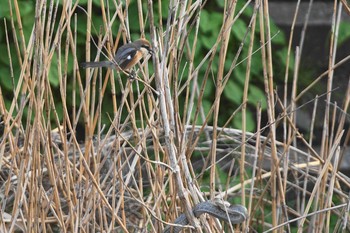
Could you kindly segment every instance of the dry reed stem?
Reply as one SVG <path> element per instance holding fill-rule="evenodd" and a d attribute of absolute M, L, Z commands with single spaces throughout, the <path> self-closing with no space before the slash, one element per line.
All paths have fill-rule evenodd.
<path fill-rule="evenodd" d="M 285 69 L 285 94 L 281 102 L 274 89 L 273 58 L 275 54 L 272 48 L 274 37 L 270 31 L 268 1 L 255 0 L 253 12 L 241 41 L 235 41 L 236 50 L 229 68 L 225 67 L 231 47 L 231 32 L 248 7 L 252 6 L 251 1 L 245 2 L 242 9 L 238 9 L 235 1 L 225 1 L 221 28 L 211 49 L 197 62 L 197 51 L 202 34 L 200 25 L 206 2 L 170 0 L 167 23 L 163 25 L 162 1 L 137 2 L 138 15 L 130 15 L 131 1 L 101 1 L 101 15 L 103 25 L 94 25 L 93 13 L 95 5 L 90 0 L 85 7 L 68 1 L 61 5 L 57 2 L 37 1 L 35 8 L 35 22 L 29 39 L 24 36 L 21 10 L 16 0 L 10 2 L 9 31 L 5 31 L 12 86 L 12 100 L 6 100 L 0 87 L 0 112 L 4 129 L 0 139 L 0 232 L 49 232 L 57 231 L 68 232 L 132 232 L 139 231 L 160 232 L 184 212 L 194 227 L 200 232 L 243 231 L 288 232 L 315 227 L 318 232 L 329 229 L 332 219 L 339 218 L 334 229 L 349 230 L 348 218 L 350 182 L 347 176 L 338 171 L 344 157 L 344 147 L 340 143 L 345 134 L 345 144 L 350 138 L 346 123 L 350 92 L 350 81 L 342 103 L 331 103 L 333 76 L 334 70 L 349 61 L 350 55 L 336 62 L 336 47 L 340 8 L 334 7 L 333 29 L 328 70 L 299 92 L 299 69 L 307 23 L 306 19 L 300 44 L 293 49 L 292 42 L 295 23 L 292 24 Z M 138 37 L 147 37 L 148 32 L 156 55 L 136 66 L 137 78 L 133 82 L 126 80 L 123 73 L 100 69 L 83 71 L 79 69 L 80 58 L 77 52 L 79 39 L 77 9 L 84 15 L 87 22 L 87 32 L 85 40 L 85 60 L 112 59 L 117 47 L 131 40 L 130 24 L 136 17 L 140 27 Z M 324 148 L 319 152 L 312 142 L 319 104 L 316 96 L 308 141 L 296 126 L 296 114 L 303 106 L 299 101 L 327 74 L 327 97 L 322 144 Z M 195 218 L 192 211 L 194 204 L 216 197 L 246 205 L 250 216 L 245 224 L 232 226 L 207 216 Z M 251 82 L 253 56 L 261 56 L 268 107 L 268 125 L 263 125 L 261 108 L 257 107 L 257 131 L 253 133 L 247 131 L 247 107 Z M 230 111 L 226 120 L 221 117 L 223 93 L 229 80 L 235 79 L 232 72 L 244 62 L 246 66 L 242 105 Z M 296 50 L 292 89 L 288 91 L 289 65 L 293 50 Z M 215 82 L 215 95 L 209 107 L 205 105 L 205 91 Z M 242 130 L 229 128 L 238 112 L 242 112 Z M 110 122 L 103 122 L 105 100 L 110 97 Z M 85 129 L 84 143 L 77 140 L 78 122 L 82 122 Z M 53 85 L 49 78 L 53 70 L 57 71 L 58 88 Z M 20 65 L 20 74 L 16 78 L 13 65 L 16 60 Z M 219 57 L 219 71 L 213 75 L 212 66 Z M 283 128 L 282 142 L 277 140 L 277 131 Z M 261 48 L 252 47 L 258 38 L 261 42 Z M 248 51 L 247 56 L 240 61 L 243 50 Z M 295 9 L 294 23 L 298 14 L 298 2 Z M 71 76 L 69 72 L 70 62 L 74 67 Z M 255 31 L 258 18 L 260 34 Z M 91 59 L 92 50 L 97 51 L 95 58 Z M 17 57 L 11 56 L 13 47 Z M 283 109 L 277 117 L 277 108 Z M 7 30 L 8 19 L 3 22 Z M 74 88 L 69 94 L 70 83 Z M 154 14 L 160 14 L 157 22 Z M 292 101 L 288 104 L 288 92 Z M 156 13 L 155 4 L 160 5 Z"/>

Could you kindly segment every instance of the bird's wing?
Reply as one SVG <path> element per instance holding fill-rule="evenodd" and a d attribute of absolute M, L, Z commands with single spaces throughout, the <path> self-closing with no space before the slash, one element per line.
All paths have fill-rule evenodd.
<path fill-rule="evenodd" d="M 129 64 L 130 60 L 134 57 L 137 52 L 137 49 L 134 47 L 127 47 L 123 46 L 119 48 L 115 57 L 115 62 L 119 65 L 121 69 L 125 69 L 125 67 Z"/>

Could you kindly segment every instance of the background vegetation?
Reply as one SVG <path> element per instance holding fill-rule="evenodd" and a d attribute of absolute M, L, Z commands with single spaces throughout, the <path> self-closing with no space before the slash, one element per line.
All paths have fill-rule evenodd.
<path fill-rule="evenodd" d="M 344 103 L 332 104 L 333 69 L 346 63 L 348 56 L 339 62 L 334 59 L 337 46 L 349 35 L 342 33 L 339 19 L 335 20 L 329 38 L 329 68 L 322 74 L 305 83 L 305 89 L 299 90 L 300 59 L 298 47 L 291 44 L 293 24 L 289 39 L 277 28 L 269 17 L 268 1 L 140 1 L 21 1 L 11 0 L 0 7 L 0 15 L 4 20 L 0 32 L 0 45 L 4 55 L 0 57 L 0 112 L 3 120 L 0 147 L 0 188 L 1 212 L 0 231 L 66 232 L 139 231 L 160 232 L 183 212 L 188 212 L 199 202 L 219 198 L 244 205 L 248 208 L 249 220 L 236 227 L 207 218 L 195 222 L 198 230 L 217 232 L 240 231 L 264 232 L 275 231 L 302 232 L 314 228 L 316 232 L 348 230 L 348 198 L 349 178 L 337 171 L 344 154 L 342 143 L 347 144 L 348 130 L 345 124 L 350 92 L 344 93 Z M 156 55 L 147 58 L 135 68 L 139 76 L 132 82 L 122 73 L 109 69 L 82 70 L 79 66 L 81 61 L 110 59 L 119 46 L 142 36 L 150 40 Z M 326 97 L 322 135 L 318 135 L 323 146 L 318 152 L 313 148 L 314 120 L 304 138 L 295 125 L 300 98 L 313 91 Z M 327 79 L 327 91 L 320 94 L 315 86 L 321 79 Z M 276 93 L 276 81 L 282 83 L 283 97 Z M 313 97 L 314 116 L 318 111 L 318 96 Z M 335 6 L 334 17 L 339 9 Z"/>
<path fill-rule="evenodd" d="M 224 90 L 222 100 L 225 105 L 229 105 L 231 109 L 236 109 L 242 102 L 244 81 L 248 51 L 246 45 L 240 48 L 240 44 L 246 36 L 246 30 L 253 12 L 253 6 L 244 7 L 245 1 L 238 1 L 238 9 L 243 9 L 240 17 L 236 19 L 236 26 L 232 28 L 232 33 L 230 37 L 230 50 L 227 54 L 227 60 L 224 68 L 225 72 L 229 71 L 232 61 L 237 62 L 230 77 L 235 77 L 228 80 L 227 86 Z M 222 11 L 225 5 L 224 1 L 217 0 L 209 2 L 202 6 L 198 31 L 200 35 L 196 40 L 196 55 L 193 62 L 195 66 L 199 65 L 203 58 L 210 50 L 217 40 L 223 18 Z M 86 59 L 86 41 L 87 23 L 91 23 L 91 52 L 90 57 L 94 60 L 97 50 L 97 45 L 100 28 L 104 25 L 100 1 L 94 1 L 90 20 L 84 11 L 87 1 L 80 1 L 74 12 L 76 16 L 76 55 L 78 63 Z M 247 127 L 250 131 L 256 129 L 254 113 L 256 103 L 261 101 L 263 110 L 266 110 L 265 96 L 263 91 L 262 68 L 261 58 L 253 55 L 251 63 L 251 83 L 248 95 Z M 2 65 L 0 72 L 6 77 L 13 77 L 13 79 L 1 79 L 1 83 L 5 97 L 5 105 L 10 107 L 14 86 L 18 81 L 21 69 L 13 69 L 13 75 L 8 66 L 20 67 L 20 59 L 9 60 L 5 55 L 1 60 Z M 280 65 L 274 66 L 274 71 L 280 74 L 286 65 L 287 45 L 284 34 L 271 22 L 272 45 L 277 48 L 275 60 Z M 22 23 L 24 40 L 29 41 L 35 20 L 35 0 L 31 1 L 17 1 L 21 16 L 26 19 Z M 127 29 L 131 35 L 120 35 L 124 38 L 114 46 L 120 46 L 126 41 L 138 39 L 141 34 L 139 20 L 135 17 L 127 19 Z M 164 25 L 167 21 L 169 0 L 155 3 L 155 20 Z M 209 110 L 215 91 L 215 84 L 210 80 L 205 90 L 203 104 L 205 112 Z M 73 84 L 68 77 L 73 77 L 74 67 L 72 54 L 68 53 L 67 62 L 67 91 L 72 92 Z M 50 69 L 49 80 L 55 95 L 59 94 L 59 74 L 57 69 Z M 110 98 L 103 99 L 102 112 L 114 115 L 110 107 L 113 102 Z M 129 1 L 127 9 L 129 15 L 136 16 L 138 11 L 137 1 Z M 0 13 L 7 21 L 11 20 L 10 6 L 15 4 L 5 4 Z M 189 57 L 184 56 L 179 66 L 179 70 L 184 73 L 188 72 Z M 115 21 L 111 27 L 112 35 L 121 30 L 121 21 Z M 211 73 L 217 73 L 219 58 L 214 56 L 211 66 Z M 241 117 L 236 117 L 228 124 L 233 127 L 241 128 Z M 188 41 L 192 44 L 195 37 L 192 21 L 188 33 Z M 13 38 L 9 37 L 11 56 L 16 57 L 16 44 L 11 42 Z M 58 107 L 57 112 L 59 118 L 63 117 L 61 100 L 54 101 Z M 226 112 L 222 110 L 220 121 L 222 125 L 231 116 Z M 62 11 L 63 3 L 59 1 L 54 13 L 60 15 Z M 149 39 L 149 25 L 146 19 L 144 35 Z M 3 26 L 0 34 L 2 42 L 6 41 L 5 29 Z M 257 51 L 260 47 L 259 41 L 254 41 L 253 50 Z M 102 114 L 102 122 L 109 122 L 107 114 Z M 53 30 L 57 29 L 59 21 L 53 20 Z M 2 51 L 7 51 L 7 43 L 1 43 Z M 107 51 L 99 60 L 109 59 Z M 70 110 L 72 103 L 70 97 L 66 103 Z M 110 11 L 116 11 L 115 5 L 109 4 Z M 52 63 L 57 66 L 57 58 L 53 56 Z M 200 68 L 199 75 L 204 76 L 205 70 Z M 109 96 L 111 88 L 110 84 L 106 90 Z M 115 94 L 120 95 L 121 90 L 117 88 Z M 147 4 L 142 4 L 143 11 L 147 8 Z M 62 40 L 65 41 L 67 35 L 62 34 Z M 73 28 L 75 22 L 70 20 L 70 24 Z M 13 17 L 13 22 L 17 24 L 17 18 Z M 255 33 L 259 35 L 259 27 Z M 238 49 L 243 50 L 237 54 Z M 55 125 L 53 117 L 51 122 Z M 289 67 L 293 67 L 292 61 Z M 159 9 L 162 15 L 158 14 Z M 184 81 L 187 77 L 182 77 Z"/>

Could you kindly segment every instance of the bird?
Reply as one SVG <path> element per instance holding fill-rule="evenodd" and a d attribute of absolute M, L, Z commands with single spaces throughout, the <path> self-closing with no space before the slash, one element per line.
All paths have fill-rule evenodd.
<path fill-rule="evenodd" d="M 125 72 L 130 75 L 130 69 L 134 66 L 143 58 L 150 54 L 152 55 L 153 53 L 150 42 L 145 39 L 139 39 L 135 41 L 124 45 L 119 48 L 116 53 L 113 60 L 94 62 L 82 62 L 81 65 L 82 68 L 90 68 L 103 67 L 116 68 Z"/>

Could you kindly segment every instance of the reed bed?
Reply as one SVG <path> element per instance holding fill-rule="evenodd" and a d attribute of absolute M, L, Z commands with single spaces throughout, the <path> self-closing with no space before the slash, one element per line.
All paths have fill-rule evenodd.
<path fill-rule="evenodd" d="M 292 25 L 286 61 L 284 96 L 277 96 L 275 89 L 273 36 L 270 31 L 268 1 L 248 1 L 241 10 L 236 7 L 236 1 L 225 1 L 222 13 L 223 18 L 217 39 L 198 65 L 194 63 L 198 39 L 202 36 L 198 30 L 205 1 L 184 1 L 170 0 L 165 12 L 161 2 L 137 0 L 138 14 L 129 14 L 129 1 L 102 1 L 100 10 L 103 25 L 94 25 L 92 0 L 84 4 L 68 1 L 35 1 L 35 19 L 30 38 L 25 38 L 22 28 L 23 19 L 17 1 L 13 0 L 10 20 L 4 20 L 8 48 L 14 45 L 16 55 L 8 55 L 9 60 L 19 60 L 20 66 L 8 69 L 20 69 L 20 76 L 4 77 L 14 84 L 10 102 L 1 91 L 0 108 L 3 129 L 0 140 L 0 232 L 160 232 L 182 213 L 187 213 L 193 225 L 185 227 L 187 232 L 195 229 L 199 232 L 308 232 L 350 232 L 348 220 L 350 179 L 339 170 L 349 138 L 349 132 L 346 124 L 350 93 L 348 88 L 342 103 L 332 102 L 334 70 L 348 61 L 349 57 L 336 60 L 337 32 L 340 21 L 336 14 L 341 8 L 335 0 L 333 28 L 330 38 L 328 69 L 302 90 L 298 89 L 299 71 L 302 43 L 293 48 L 292 43 L 294 25 Z M 85 60 L 109 60 L 120 45 L 131 39 L 129 25 L 132 20 L 138 20 L 140 37 L 148 37 L 155 53 L 136 67 L 137 78 L 131 81 L 121 72 L 111 69 L 80 70 L 77 49 L 79 19 L 78 14 L 84 15 L 87 24 Z M 195 219 L 191 210 L 198 202 L 218 198 L 248 207 L 249 218 L 243 224 L 232 226 L 208 216 Z M 261 57 L 263 87 L 267 105 L 266 112 L 256 102 L 256 128 L 254 132 L 247 132 L 248 93 L 251 83 L 251 60 L 253 56 Z M 317 95 L 307 104 L 315 110 L 307 137 L 296 127 L 296 113 L 301 107 L 300 98 L 313 89 L 320 80 L 327 80 L 327 93 L 319 93 L 327 98 L 325 103 L 319 103 Z M 248 51 L 242 101 L 237 109 L 221 100 L 228 81 L 236 78 L 231 73 L 242 61 L 237 59 L 244 48 Z M 228 53 L 233 53 L 230 35 L 242 13 L 249 6 L 253 11 L 242 40 L 233 42 L 239 45 L 234 60 L 229 61 L 229 68 L 225 67 Z M 321 148 L 317 150 L 313 143 L 315 118 L 316 114 L 324 114 L 323 131 L 319 136 Z M 209 108 L 205 106 L 204 94 L 210 84 L 215 85 L 215 92 Z M 242 129 L 233 129 L 230 124 L 239 112 L 242 119 Z M 222 111 L 231 113 L 225 124 L 220 124 Z M 50 78 L 52 71 L 59 75 L 56 88 Z M 295 59 L 293 74 L 288 67 L 291 56 Z M 112 115 L 102 111 L 107 99 Z M 83 141 L 77 137 L 80 132 L 79 124 L 83 125 Z M 212 66 L 215 59 L 219 61 L 215 73 Z M 99 31 L 99 38 L 91 36 L 91 31 Z M 261 43 L 259 49 L 252 46 L 257 39 Z M 321 104 L 326 106 L 324 112 L 320 113 L 318 109 Z M 91 48 L 97 49 L 96 57 L 92 56 Z M 162 19 L 164 14 L 168 16 L 165 23 Z M 287 86 L 290 78 L 293 87 Z M 73 71 L 69 73 L 69 66 L 73 66 Z M 264 115 L 268 121 L 261 121 Z"/>

